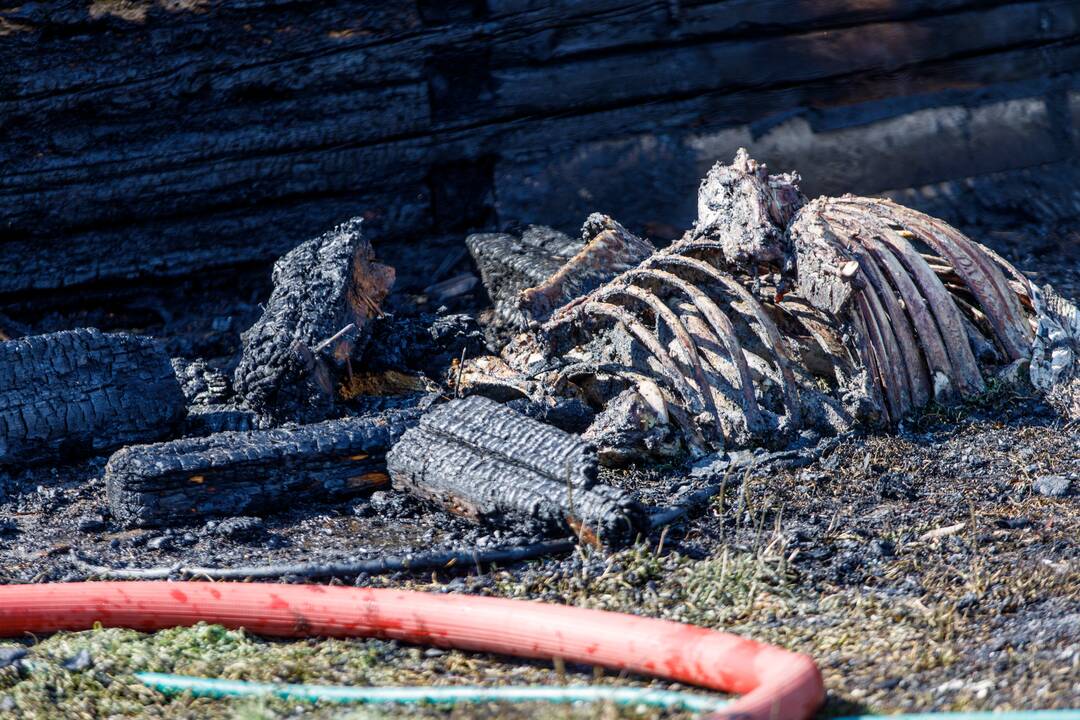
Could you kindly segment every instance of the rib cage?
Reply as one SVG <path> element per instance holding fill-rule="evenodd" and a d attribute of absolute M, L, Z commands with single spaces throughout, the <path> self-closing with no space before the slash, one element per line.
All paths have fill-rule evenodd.
<path fill-rule="evenodd" d="M 799 292 L 852 325 L 866 340 L 860 357 L 866 366 L 873 368 L 888 416 L 895 421 L 934 400 L 973 395 L 986 388 L 978 360 L 999 364 L 1030 358 L 1034 319 L 1024 308 L 1031 308 L 1030 283 L 1003 259 L 941 221 L 888 201 L 848 196 L 837 199 L 822 198 L 803 207 L 789 229 L 797 257 Z M 845 279 L 823 268 L 854 261 L 858 271 Z"/>
<path fill-rule="evenodd" d="M 621 326 L 647 354 L 643 357 L 625 351 L 611 360 L 658 380 L 669 392 L 672 400 L 688 410 L 696 430 L 702 430 L 711 444 L 728 445 L 786 437 L 804 426 L 804 405 L 818 406 L 823 399 L 816 387 L 818 379 L 798 366 L 794 351 L 784 336 L 797 335 L 812 343 L 814 334 L 795 316 L 781 311 L 775 304 L 769 307 L 731 275 L 724 263 L 721 243 L 689 236 L 656 253 L 593 292 L 558 309 L 539 331 L 550 355 L 573 357 L 612 325 Z M 779 313 L 788 329 L 782 333 L 774 317 Z M 850 373 L 851 361 L 841 358 L 840 362 Z M 835 404 L 833 418 L 846 414 Z"/>

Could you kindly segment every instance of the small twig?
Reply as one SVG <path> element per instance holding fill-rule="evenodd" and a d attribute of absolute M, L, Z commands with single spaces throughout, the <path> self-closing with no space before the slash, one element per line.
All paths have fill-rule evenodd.
<path fill-rule="evenodd" d="M 456 398 L 460 397 L 460 384 L 463 371 L 463 367 L 466 356 L 466 347 L 463 347 L 456 374 L 455 379 L 453 396 Z"/>
<path fill-rule="evenodd" d="M 325 349 L 336 342 L 344 336 L 356 329 L 355 323 L 350 323 L 344 327 L 333 335 L 319 343 L 314 349 L 314 353 L 318 353 Z"/>
<path fill-rule="evenodd" d="M 180 564 L 147 568 L 117 568 L 95 565 L 85 560 L 73 551 L 71 557 L 75 565 L 92 577 L 122 580 L 142 580 L 167 579 L 175 576 L 225 580 L 237 580 L 251 578 L 276 578 L 286 576 L 310 578 L 342 576 L 375 575 L 404 571 L 410 572 L 445 569 L 460 563 L 476 562 L 477 567 L 494 563 L 511 563 L 570 551 L 576 546 L 572 539 L 559 539 L 515 546 L 494 548 L 487 550 L 465 549 L 385 556 L 380 558 L 323 563 L 276 564 L 256 566 L 218 567 L 185 566 Z"/>
<path fill-rule="evenodd" d="M 685 516 L 694 509 L 702 505 L 714 496 L 720 493 L 724 486 L 722 483 L 718 485 L 711 485 L 689 494 L 678 503 L 651 516 L 649 520 L 650 529 L 662 528 Z"/>

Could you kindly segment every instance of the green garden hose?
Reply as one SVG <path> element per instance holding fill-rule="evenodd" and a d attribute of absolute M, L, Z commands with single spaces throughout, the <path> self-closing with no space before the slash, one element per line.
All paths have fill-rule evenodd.
<path fill-rule="evenodd" d="M 156 673 L 137 673 L 136 677 L 154 689 L 167 694 L 188 692 L 197 697 L 272 697 L 300 701 L 369 704 L 410 704 L 417 703 L 448 704 L 502 702 L 545 702 L 549 703 L 612 702 L 621 705 L 642 705 L 704 713 L 716 711 L 727 702 L 702 694 L 629 687 L 577 686 L 479 687 L 475 686 L 409 687 L 326 686 L 320 685 L 263 683 Z"/>

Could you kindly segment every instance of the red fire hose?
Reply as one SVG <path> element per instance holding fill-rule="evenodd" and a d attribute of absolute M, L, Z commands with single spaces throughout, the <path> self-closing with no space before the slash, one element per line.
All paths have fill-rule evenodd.
<path fill-rule="evenodd" d="M 810 717 L 825 698 L 819 670 L 809 657 L 743 638 L 694 626 L 621 614 L 527 601 L 456 595 L 437 595 L 405 591 L 302 585 L 209 583 L 203 582 L 88 582 L 0 586 L 0 636 L 92 628 L 93 624 L 150 631 L 204 621 L 271 636 L 378 637 L 443 647 L 544 659 L 558 657 L 567 661 L 627 670 L 742 695 L 708 720 L 802 720 Z"/>

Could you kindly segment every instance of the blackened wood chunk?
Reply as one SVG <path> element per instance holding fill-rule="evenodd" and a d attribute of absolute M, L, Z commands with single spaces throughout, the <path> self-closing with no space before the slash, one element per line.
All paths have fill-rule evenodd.
<path fill-rule="evenodd" d="M 1039 288 L 1032 283 L 1032 295 L 1037 321 L 1037 328 L 1033 345 L 1030 372 L 1030 379 L 1035 386 L 1044 393 L 1048 402 L 1070 420 L 1080 420 L 1080 308 L 1059 295 L 1049 286 Z"/>
<path fill-rule="evenodd" d="M 524 328 L 528 321 L 518 307 L 518 297 L 522 291 L 540 284 L 557 272 L 560 267 L 583 248 L 582 242 L 552 228 L 541 226 L 531 226 L 519 237 L 504 233 L 483 233 L 470 235 L 465 242 L 480 270 L 483 283 L 493 302 L 499 322 L 513 328 Z"/>
<path fill-rule="evenodd" d="M 105 334 L 93 328 L 26 337 L 0 343 L 0 466 L 41 461 L 53 461 L 110 450 L 123 444 L 152 441 L 166 435 L 184 415 L 185 400 L 166 354 L 152 339 L 128 334 Z"/>
<path fill-rule="evenodd" d="M 584 223 L 581 240 L 575 240 L 560 232 L 546 227 L 531 226 L 519 239 L 507 234 L 475 234 L 466 239 L 466 243 L 479 267 L 484 284 L 492 298 L 498 320 L 510 329 L 522 329 L 533 323 L 545 321 L 555 309 L 595 289 L 618 274 L 634 266 L 656 250 L 649 241 L 639 238 L 608 216 L 594 212 Z"/>
<path fill-rule="evenodd" d="M 340 378 L 354 352 L 360 351 L 370 332 L 369 321 L 380 314 L 380 305 L 394 283 L 394 268 L 374 262 L 374 249 L 361 233 L 361 220 L 356 217 L 320 237 L 304 243 L 278 260 L 273 271 L 274 289 L 261 319 L 242 335 L 243 352 L 234 377 L 234 388 L 252 409 L 280 421 L 315 422 L 331 415 Z"/>
<path fill-rule="evenodd" d="M 449 511 L 485 523 L 526 531 L 536 530 L 558 534 L 574 531 L 612 545 L 629 543 L 645 528 L 644 512 L 625 491 L 596 482 L 596 449 L 574 436 L 538 422 L 483 397 L 475 396 L 442 405 L 423 416 L 418 427 L 407 432 L 387 456 L 387 466 L 394 484 Z"/>
<path fill-rule="evenodd" d="M 231 397 L 232 393 L 230 380 L 223 373 L 202 360 L 190 360 L 183 358 L 173 358 L 171 363 L 184 395 L 190 405 L 205 406 L 226 403 Z"/>
<path fill-rule="evenodd" d="M 212 516 L 260 513 L 308 502 L 344 498 L 387 483 L 384 454 L 409 426 L 417 421 L 421 411 L 411 408 L 354 418 L 347 418 L 300 426 L 248 432 L 223 432 L 200 438 L 187 438 L 163 443 L 127 447 L 113 454 L 104 470 L 110 513 L 126 526 L 170 525 Z"/>
<path fill-rule="evenodd" d="M 249 431 L 269 427 L 268 420 L 248 409 L 232 404 L 196 404 L 189 405 L 187 414 L 182 427 L 182 435 L 187 436 L 205 436 L 228 431 Z"/>

